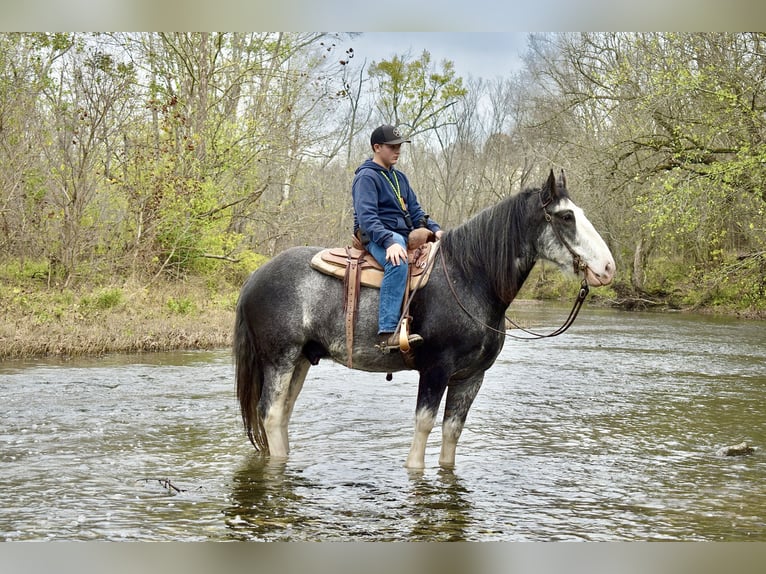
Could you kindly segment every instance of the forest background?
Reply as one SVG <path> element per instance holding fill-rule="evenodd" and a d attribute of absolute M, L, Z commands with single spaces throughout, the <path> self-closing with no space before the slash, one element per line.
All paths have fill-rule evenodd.
<path fill-rule="evenodd" d="M 761 318 L 766 316 L 766 33 L 530 33 L 521 69 L 503 78 L 459 77 L 450 61 L 435 62 L 428 51 L 365 62 L 354 57 L 354 33 L 4 33 L 0 35 L 0 357 L 228 346 L 237 294 L 247 275 L 270 257 L 293 245 L 346 245 L 353 225 L 349 191 L 354 169 L 369 155 L 369 132 L 382 122 L 400 125 L 413 138 L 399 162 L 427 210 L 447 230 L 503 198 L 543 182 L 550 169 L 564 169 L 574 197 L 611 247 L 619 269 L 615 284 L 592 295 L 596 302 L 628 308 L 694 309 Z M 529 298 L 572 297 L 570 281 L 539 266 L 522 295 Z"/>

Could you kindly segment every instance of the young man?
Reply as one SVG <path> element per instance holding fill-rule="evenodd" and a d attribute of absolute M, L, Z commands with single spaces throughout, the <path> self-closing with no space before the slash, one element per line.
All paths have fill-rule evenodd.
<path fill-rule="evenodd" d="M 354 233 L 385 270 L 380 290 L 378 333 L 381 339 L 378 347 L 385 352 L 399 348 L 397 328 L 407 281 L 408 267 L 406 248 L 408 236 L 413 229 L 424 227 L 435 233 L 437 240 L 443 235 L 440 226 L 423 211 L 405 175 L 393 167 L 398 160 L 402 143 L 409 143 L 393 125 L 381 125 L 372 132 L 370 140 L 373 156 L 357 168 L 352 186 L 352 193 L 354 212 Z M 422 343 L 422 336 L 415 334 L 409 334 L 410 347 Z"/>

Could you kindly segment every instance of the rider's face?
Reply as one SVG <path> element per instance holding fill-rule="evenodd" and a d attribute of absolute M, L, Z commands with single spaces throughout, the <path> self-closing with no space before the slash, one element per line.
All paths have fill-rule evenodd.
<path fill-rule="evenodd" d="M 392 167 L 398 160 L 401 150 L 401 144 L 376 144 L 376 155 L 384 165 L 388 168 Z"/>

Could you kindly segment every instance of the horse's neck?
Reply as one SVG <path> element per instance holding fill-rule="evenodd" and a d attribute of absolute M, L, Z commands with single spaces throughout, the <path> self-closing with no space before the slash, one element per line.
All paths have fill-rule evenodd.
<path fill-rule="evenodd" d="M 456 281 L 465 284 L 468 291 L 475 297 L 483 301 L 491 310 L 492 315 L 498 314 L 504 315 L 507 309 L 528 277 L 535 262 L 518 259 L 512 264 L 516 267 L 507 271 L 511 276 L 510 281 L 497 283 L 494 279 L 496 275 L 495 267 L 497 263 L 488 252 L 485 257 L 476 256 L 467 261 L 457 261 L 458 254 L 450 249 L 450 242 L 442 241 L 441 250 L 449 267 L 450 281 Z M 460 241 L 459 233 L 452 240 Z"/>
<path fill-rule="evenodd" d="M 471 273 L 481 273 L 487 280 L 494 292 L 494 296 L 507 307 L 515 297 L 528 277 L 536 261 L 537 253 L 533 240 L 537 235 L 537 227 L 540 223 L 528 206 L 534 189 L 506 199 L 482 212 L 454 230 L 455 252 L 466 254 L 464 267 L 471 266 L 477 269 Z"/>
<path fill-rule="evenodd" d="M 506 307 L 508 306 L 517 295 L 529 276 L 534 265 L 533 261 L 531 265 L 526 265 L 522 266 L 517 273 L 517 282 L 518 284 L 512 294 L 510 300 L 508 300 Z"/>
<path fill-rule="evenodd" d="M 528 264 L 517 259 L 516 263 L 517 267 L 514 273 L 514 280 L 512 284 L 509 284 L 509 291 L 497 294 L 497 298 L 501 301 L 504 306 L 504 312 L 515 298 L 528 278 L 534 263 Z"/>

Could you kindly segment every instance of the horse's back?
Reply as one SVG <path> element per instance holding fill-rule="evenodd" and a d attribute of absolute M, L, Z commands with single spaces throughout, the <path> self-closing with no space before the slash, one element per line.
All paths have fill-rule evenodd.
<path fill-rule="evenodd" d="M 273 305 L 283 307 L 297 303 L 292 297 L 297 297 L 307 281 L 316 280 L 318 274 L 310 266 L 311 258 L 323 248 L 317 247 L 293 247 L 281 252 L 251 273 L 240 291 L 240 304 L 247 304 L 256 300 L 259 305 Z"/>
<path fill-rule="evenodd" d="M 340 302 L 342 282 L 324 275 L 311 268 L 310 263 L 312 257 L 323 248 L 319 247 L 295 247 L 283 251 L 251 273 L 241 290 L 237 307 L 237 313 L 261 340 L 272 339 L 275 345 L 294 339 L 296 343 L 305 338 L 307 327 L 314 322 L 312 318 L 336 301 Z"/>
<path fill-rule="evenodd" d="M 324 248 L 320 247 L 312 247 L 300 246 L 286 249 L 275 256 L 252 272 L 244 284 L 243 289 L 252 283 L 260 281 L 275 274 L 282 279 L 286 279 L 291 275 L 310 268 L 309 264 L 312 257 Z"/>

